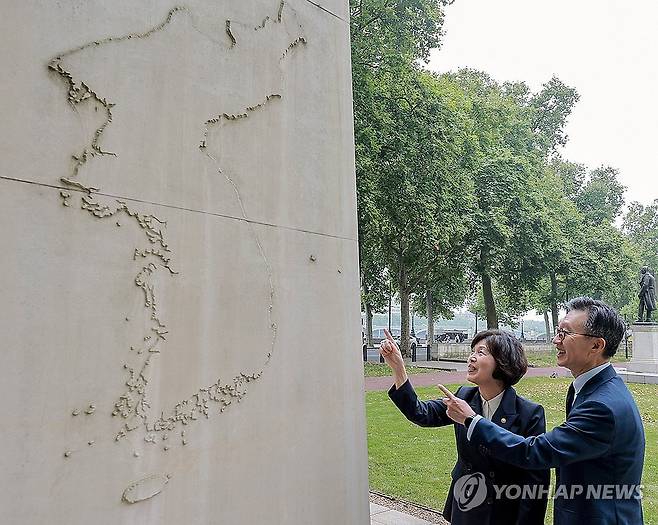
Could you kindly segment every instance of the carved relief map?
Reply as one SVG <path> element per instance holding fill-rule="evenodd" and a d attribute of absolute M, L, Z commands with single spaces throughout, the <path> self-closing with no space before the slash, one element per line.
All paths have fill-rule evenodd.
<path fill-rule="evenodd" d="M 126 327 L 141 335 L 125 348 L 115 348 L 117 387 L 109 404 L 105 392 L 83 406 L 70 407 L 70 416 L 79 422 L 87 418 L 113 418 L 113 435 L 96 436 L 91 429 L 84 441 L 91 448 L 101 440 L 130 441 L 135 459 L 145 447 L 159 447 L 164 455 L 173 447 L 185 447 L 193 437 L 195 427 L 235 407 L 249 392 L 249 387 L 264 375 L 277 349 L 277 292 L 272 267 L 243 194 L 259 187 L 258 179 L 268 177 L 268 151 L 263 149 L 260 171 L 240 170 L 240 151 L 254 151 L 231 139 L 237 125 L 247 129 L 260 119 L 280 119 L 279 106 L 291 95 L 286 89 L 286 70 L 307 45 L 307 37 L 295 11 L 283 1 L 264 12 L 258 24 L 219 18 L 212 23 L 185 6 L 172 6 L 155 25 L 145 23 L 142 29 L 122 35 L 104 35 L 69 50 L 58 51 L 46 65 L 53 80 L 53 89 L 61 90 L 61 101 L 78 117 L 85 141 L 71 155 L 71 169 L 51 183 L 61 186 L 60 199 L 72 225 L 75 221 L 97 221 L 99 236 L 117 236 L 135 244 L 123 264 L 133 270 L 134 291 L 142 310 L 107 312 L 107 316 L 121 317 Z M 182 314 L 172 302 L 184 278 L 203 289 L 203 279 L 231 279 L 231 270 L 216 266 L 213 275 L 186 275 L 185 255 L 172 231 L 185 231 L 182 227 L 175 228 L 169 215 L 180 217 L 180 211 L 199 214 L 208 212 L 236 221 L 242 231 L 239 246 L 225 246 L 238 263 L 247 259 L 252 287 L 245 290 L 255 310 L 241 313 L 252 318 L 255 326 L 244 349 L 215 338 L 216 353 L 241 352 L 241 358 L 229 359 L 225 368 L 204 370 L 213 379 L 203 384 L 187 385 L 184 376 L 179 377 L 188 392 L 168 406 L 156 406 L 153 400 L 167 386 L 158 369 L 170 359 L 190 351 L 182 343 L 188 334 L 174 332 L 171 318 Z M 139 480 L 127 479 L 122 501 L 131 504 L 157 495 L 176 472 L 155 472 Z M 157 79 L 164 67 L 186 79 L 179 85 L 169 80 L 158 87 Z M 63 461 L 74 461 L 82 443 L 74 443 L 62 453 Z M 166 203 L 170 192 L 184 193 L 185 206 Z M 230 311 L 236 305 L 219 297 L 220 307 Z M 196 49 L 211 59 L 195 60 Z M 155 114 L 155 108 L 167 107 L 167 115 Z M 99 267 L 97 272 L 112 275 L 110 268 Z M 178 41 L 194 41 L 181 50 Z M 216 83 L 217 75 L 231 81 Z M 212 212 L 214 203 L 221 212 Z M 199 88 L 190 93 L 189 85 Z"/>

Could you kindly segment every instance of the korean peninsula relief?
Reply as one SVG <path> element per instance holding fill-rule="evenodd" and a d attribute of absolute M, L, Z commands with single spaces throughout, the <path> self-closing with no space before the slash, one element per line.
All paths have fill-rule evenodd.
<path fill-rule="evenodd" d="M 112 410 L 105 413 L 99 402 L 84 413 L 116 420 L 116 432 L 106 438 L 119 441 L 133 435 L 146 444 L 159 444 L 165 452 L 175 442 L 183 446 L 188 443 L 187 428 L 196 421 L 217 416 L 248 394 L 248 384 L 261 378 L 276 348 L 277 333 L 274 277 L 270 262 L 246 209 L 239 182 L 223 167 L 220 134 L 229 134 L 236 122 L 256 121 L 287 97 L 284 65 L 306 46 L 306 36 L 294 10 L 281 1 L 255 25 L 228 19 L 214 21 L 223 30 L 218 33 L 201 27 L 193 9 L 182 6 L 171 7 L 158 25 L 133 33 L 102 38 L 56 55 L 47 65 L 59 85 L 64 84 L 66 100 L 73 111 L 95 117 L 94 131 L 78 151 L 71 152 L 72 169 L 58 179 L 62 206 L 82 211 L 71 215 L 71 220 L 109 221 L 116 224 L 116 236 L 130 228 L 141 232 L 142 243 L 135 246 L 130 259 L 124 263 L 135 267 L 135 293 L 140 295 L 149 320 L 143 327 L 143 337 L 126 349 L 117 349 L 117 373 L 125 376 L 125 388 L 117 392 Z M 154 170 L 130 174 L 136 179 L 148 181 L 162 171 L 172 177 L 191 181 L 208 176 L 220 179 L 233 206 L 235 220 L 242 222 L 251 239 L 253 253 L 260 261 L 263 285 L 263 318 L 257 320 L 268 335 L 262 348 L 252 350 L 253 362 L 250 368 L 228 376 L 217 369 L 215 382 L 202 385 L 168 409 L 157 413 L 152 407 L 150 382 L 162 360 L 185 349 L 170 347 L 168 321 L 161 312 L 159 283 L 163 277 L 176 281 L 184 272 L 174 239 L 168 239 L 167 205 L 156 215 L 137 198 L 115 196 L 130 194 L 121 190 L 121 184 L 129 179 L 121 162 L 127 156 L 149 155 L 149 149 L 113 148 L 112 143 L 127 144 L 115 138 L 113 127 L 130 130 L 137 126 L 121 121 L 132 118 L 131 88 L 139 98 L 141 84 L 158 90 L 157 82 L 135 82 L 136 87 L 126 88 L 131 72 L 114 72 L 129 77 L 118 93 L 100 81 L 103 61 L 122 53 L 141 52 L 148 55 L 147 45 L 175 46 L 181 35 L 204 47 L 203 56 L 216 57 L 217 64 L 201 64 L 200 83 L 207 79 L 208 71 L 216 71 L 208 99 L 188 110 L 185 99 L 178 99 L 177 111 L 194 116 L 193 129 L 197 141 L 176 145 L 184 152 L 186 169 L 198 169 L 198 173 L 171 173 L 172 169 L 164 160 L 153 162 Z M 265 80 L 248 88 L 229 84 L 245 77 L 244 71 L 264 71 Z M 134 485 L 123 500 L 131 502 L 142 500 L 134 493 L 157 494 L 159 490 Z M 162 62 L 144 60 L 145 75 L 157 79 Z M 147 484 L 165 485 L 169 475 L 154 475 L 143 481 Z M 261 53 L 239 53 L 241 46 L 247 45 Z M 217 352 L 230 352 L 222 341 L 216 341 Z M 241 173 L 241 177 L 263 177 L 262 173 Z M 91 64 L 94 71 L 85 71 L 84 64 Z M 185 82 L 193 85 L 195 81 L 186 77 Z M 240 91 L 241 97 L 227 95 Z M 139 321 L 126 317 L 126 323 Z M 129 166 L 149 164 L 134 162 Z M 81 413 L 75 408 L 73 417 Z M 112 190 L 104 189 L 111 182 Z M 63 456 L 72 457 L 69 450 Z"/>

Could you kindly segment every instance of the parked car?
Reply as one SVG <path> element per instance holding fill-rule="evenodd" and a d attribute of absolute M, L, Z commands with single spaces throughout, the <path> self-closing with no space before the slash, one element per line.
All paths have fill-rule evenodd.
<path fill-rule="evenodd" d="M 373 335 L 373 345 L 378 346 L 386 337 L 384 332 L 385 328 L 380 327 L 375 329 L 374 327 L 372 337 Z M 391 328 L 391 335 L 395 338 L 399 339 L 400 335 L 400 330 L 397 328 Z"/>
<path fill-rule="evenodd" d="M 469 336 L 468 331 L 464 330 L 459 330 L 449 329 L 447 330 L 443 330 L 438 336 L 437 341 L 440 343 L 461 343 L 466 340 Z"/>
<path fill-rule="evenodd" d="M 424 346 L 426 346 L 427 342 L 427 330 L 425 329 L 421 329 L 423 330 L 416 331 L 415 336 L 419 345 Z"/>

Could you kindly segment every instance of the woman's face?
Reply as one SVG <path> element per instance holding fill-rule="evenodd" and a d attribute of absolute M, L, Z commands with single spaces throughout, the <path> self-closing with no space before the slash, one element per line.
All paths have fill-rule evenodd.
<path fill-rule="evenodd" d="M 493 373 L 496 367 L 496 363 L 494 358 L 490 353 L 484 341 L 480 341 L 475 345 L 467 362 L 468 366 L 466 379 L 471 382 L 478 385 L 489 382 L 493 380 Z"/>

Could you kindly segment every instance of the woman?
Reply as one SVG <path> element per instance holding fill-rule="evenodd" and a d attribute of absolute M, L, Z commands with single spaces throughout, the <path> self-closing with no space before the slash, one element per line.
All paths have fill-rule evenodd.
<path fill-rule="evenodd" d="M 454 425 L 458 456 L 457 462 L 452 472 L 452 481 L 443 513 L 445 518 L 454 525 L 543 525 L 546 508 L 549 478 L 549 470 L 533 471 L 519 469 L 498 461 L 486 452 L 469 445 L 466 426 L 454 422 L 446 414 L 446 405 L 442 400 L 420 401 L 409 381 L 399 348 L 387 332 L 387 338 L 380 347 L 380 353 L 392 371 L 395 383 L 389 391 L 390 398 L 409 420 L 423 427 L 435 427 Z M 513 387 L 527 371 L 527 362 L 522 345 L 512 334 L 497 329 L 477 333 L 472 342 L 466 379 L 478 386 L 459 388 L 455 395 L 469 403 L 476 413 L 515 433 L 525 437 L 545 433 L 545 419 L 543 407 L 517 395 Z"/>

